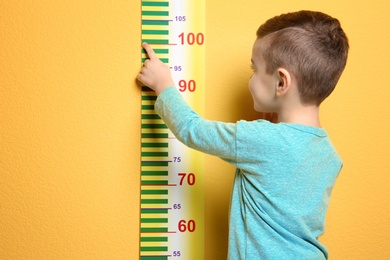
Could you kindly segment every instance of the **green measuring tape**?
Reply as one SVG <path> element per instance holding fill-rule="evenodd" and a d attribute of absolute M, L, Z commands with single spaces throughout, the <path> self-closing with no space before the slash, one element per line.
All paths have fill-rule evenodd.
<path fill-rule="evenodd" d="M 203 179 L 204 161 L 202 154 L 186 147 L 177 140 L 154 110 L 154 103 L 157 97 L 147 86 L 142 86 L 141 128 L 141 174 L 140 259 L 151 260 L 182 259 L 204 259 L 204 183 Z M 204 102 L 205 28 L 205 0 L 142 0 L 142 41 L 147 42 L 151 45 L 160 59 L 170 66 L 173 78 L 179 91 L 190 106 L 200 114 L 204 113 Z M 147 58 L 144 49 L 142 55 L 142 63 Z"/>

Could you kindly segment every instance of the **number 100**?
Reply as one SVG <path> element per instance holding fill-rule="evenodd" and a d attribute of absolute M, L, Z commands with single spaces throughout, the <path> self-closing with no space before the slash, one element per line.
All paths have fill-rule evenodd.
<path fill-rule="evenodd" d="M 190 45 L 194 45 L 195 43 L 198 45 L 202 45 L 204 42 L 204 34 L 202 33 L 197 33 L 196 35 L 193 33 L 188 33 L 186 36 L 184 32 L 177 37 L 179 37 L 181 41 L 181 45 L 187 44 L 186 43 Z"/>

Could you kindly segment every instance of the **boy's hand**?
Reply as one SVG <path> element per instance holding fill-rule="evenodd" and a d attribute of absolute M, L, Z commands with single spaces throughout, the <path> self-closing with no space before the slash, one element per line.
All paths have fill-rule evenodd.
<path fill-rule="evenodd" d="M 160 60 L 155 53 L 151 47 L 147 43 L 143 43 L 142 46 L 145 50 L 149 58 L 145 60 L 144 64 L 140 72 L 137 76 L 137 79 L 145 85 L 149 87 L 154 90 L 158 95 L 166 88 L 174 85 L 174 84 L 169 67 Z"/>

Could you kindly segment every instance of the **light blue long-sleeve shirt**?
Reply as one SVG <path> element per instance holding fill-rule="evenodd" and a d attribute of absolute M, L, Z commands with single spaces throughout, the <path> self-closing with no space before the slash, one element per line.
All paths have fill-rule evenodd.
<path fill-rule="evenodd" d="M 324 245 L 319 242 L 318 237 L 324 233 L 325 217 L 332 189 L 342 166 L 342 162 L 324 129 L 296 124 L 282 123 L 275 124 L 264 120 L 249 121 L 240 121 L 234 124 L 205 120 L 196 113 L 185 103 L 180 94 L 173 86 L 161 92 L 155 104 L 155 109 L 176 137 L 187 146 L 209 154 L 217 156 L 237 167 L 233 187 L 230 210 L 229 233 L 229 247 L 228 258 L 233 260 L 240 259 L 328 259 L 328 252 Z"/>

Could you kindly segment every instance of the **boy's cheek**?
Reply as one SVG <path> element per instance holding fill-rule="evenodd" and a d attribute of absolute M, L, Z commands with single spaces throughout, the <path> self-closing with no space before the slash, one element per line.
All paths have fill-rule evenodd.
<path fill-rule="evenodd" d="M 254 75 L 252 75 L 249 80 L 248 85 L 248 87 L 252 93 L 254 86 Z"/>

